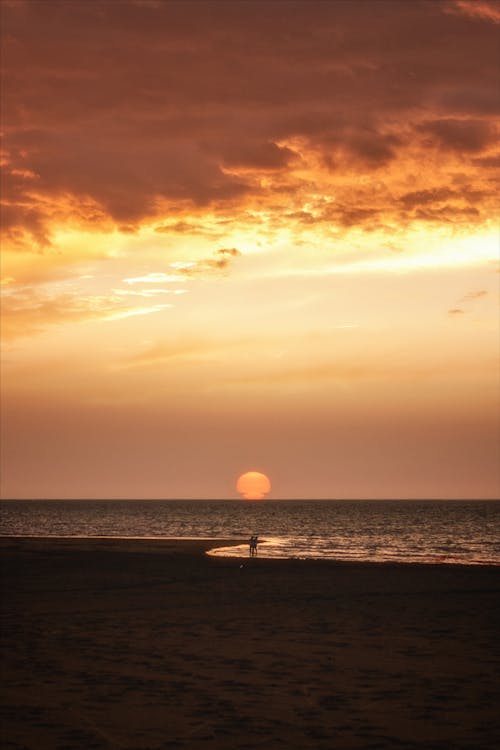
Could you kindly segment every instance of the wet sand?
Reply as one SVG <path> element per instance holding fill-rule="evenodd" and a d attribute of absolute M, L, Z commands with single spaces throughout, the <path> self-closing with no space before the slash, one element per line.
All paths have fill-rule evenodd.
<path fill-rule="evenodd" d="M 243 750 L 253 748 L 298 750 L 358 748 L 485 749 L 500 747 L 499 699 L 500 633 L 499 610 L 500 568 L 448 566 L 338 564 L 331 561 L 291 561 L 208 557 L 203 552 L 215 544 L 196 541 L 50 540 L 0 540 L 2 560 L 2 749 L 57 750 L 84 748 Z"/>

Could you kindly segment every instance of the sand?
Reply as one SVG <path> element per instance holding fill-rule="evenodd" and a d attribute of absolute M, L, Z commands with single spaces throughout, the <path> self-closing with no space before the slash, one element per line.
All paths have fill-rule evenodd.
<path fill-rule="evenodd" d="M 3 565 L 2 688 L 2 748 L 48 749 L 83 748 L 246 750 L 252 748 L 320 749 L 367 748 L 483 749 L 499 747 L 499 610 L 500 568 L 448 566 L 341 564 L 330 561 L 294 561 L 211 558 L 203 553 L 213 543 L 194 541 L 51 540 L 0 540 Z"/>

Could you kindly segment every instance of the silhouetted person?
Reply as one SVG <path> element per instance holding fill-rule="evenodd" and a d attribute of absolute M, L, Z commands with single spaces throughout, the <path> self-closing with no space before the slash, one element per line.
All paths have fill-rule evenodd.
<path fill-rule="evenodd" d="M 249 552 L 250 556 L 254 556 L 258 553 L 257 552 L 258 537 L 253 535 L 250 537 L 249 544 Z"/>

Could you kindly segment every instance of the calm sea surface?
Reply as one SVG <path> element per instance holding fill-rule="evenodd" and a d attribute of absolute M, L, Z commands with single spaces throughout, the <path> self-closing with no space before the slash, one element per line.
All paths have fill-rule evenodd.
<path fill-rule="evenodd" d="M 329 558 L 341 560 L 444 562 L 474 564 L 500 564 L 500 501 L 241 501 L 174 501 L 132 500 L 122 501 L 25 500 L 0 502 L 0 536 L 66 537 L 227 538 L 241 539 L 242 547 L 216 548 L 214 555 L 248 555 L 246 541 L 251 534 L 259 534 L 259 555 L 268 557 Z"/>

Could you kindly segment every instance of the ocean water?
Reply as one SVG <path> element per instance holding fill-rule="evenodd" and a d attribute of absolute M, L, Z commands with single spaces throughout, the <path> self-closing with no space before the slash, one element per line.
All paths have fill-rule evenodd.
<path fill-rule="evenodd" d="M 247 539 L 253 534 L 259 534 L 259 556 L 283 558 L 328 558 L 340 560 L 480 564 L 500 564 L 500 501 L 270 501 L 237 501 L 75 500 L 8 500 L 0 503 L 0 536 L 65 537 L 188 538 L 233 539 L 242 541 L 240 546 L 228 548 L 214 546 L 211 554 L 233 556 L 248 555 Z"/>

